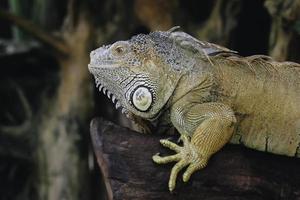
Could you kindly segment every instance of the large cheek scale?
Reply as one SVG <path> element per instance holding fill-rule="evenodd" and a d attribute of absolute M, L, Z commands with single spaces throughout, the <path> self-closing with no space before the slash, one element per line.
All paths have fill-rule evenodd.
<path fill-rule="evenodd" d="M 133 104 L 139 111 L 143 111 L 143 112 L 147 111 L 150 107 L 153 101 L 152 94 L 147 87 L 140 87 L 136 89 L 133 94 L 132 99 Z"/>

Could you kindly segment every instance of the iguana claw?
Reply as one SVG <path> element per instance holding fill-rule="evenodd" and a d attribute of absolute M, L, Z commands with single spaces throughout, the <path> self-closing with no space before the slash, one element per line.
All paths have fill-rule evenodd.
<path fill-rule="evenodd" d="M 182 170 L 184 167 L 189 166 L 183 175 L 183 181 L 186 182 L 188 181 L 190 177 L 195 171 L 200 169 L 206 166 L 207 162 L 207 159 L 203 158 L 197 150 L 194 145 L 190 143 L 190 138 L 187 136 L 181 136 L 181 140 L 183 141 L 183 145 L 182 147 L 168 140 L 164 139 L 160 140 L 160 142 L 163 146 L 175 151 L 177 154 L 172 155 L 168 156 L 162 157 L 157 154 L 152 157 L 153 161 L 159 164 L 165 164 L 171 162 L 177 162 L 174 166 L 171 171 L 170 177 L 168 185 L 170 191 L 173 191 L 175 187 L 176 183 L 177 176 L 180 170 Z"/>

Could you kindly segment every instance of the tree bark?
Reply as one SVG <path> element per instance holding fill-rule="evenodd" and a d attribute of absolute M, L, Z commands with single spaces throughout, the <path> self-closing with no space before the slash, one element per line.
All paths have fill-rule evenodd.
<path fill-rule="evenodd" d="M 158 0 L 151 1 L 147 0 L 135 0 L 134 3 L 134 9 L 136 16 L 143 25 L 148 28 L 152 31 L 159 31 L 157 30 L 165 31 L 169 29 L 173 26 L 173 20 L 172 13 L 175 7 L 176 2 L 174 1 Z"/>
<path fill-rule="evenodd" d="M 299 172 L 300 160 L 298 159 L 274 155 L 247 149 L 243 147 L 235 145 L 228 145 L 213 157 L 206 168 L 194 174 L 189 182 L 185 184 L 182 181 L 182 174 L 179 175 L 175 192 L 169 193 L 167 185 L 170 171 L 173 164 L 165 165 L 158 165 L 152 162 L 151 156 L 157 153 L 168 154 L 173 153 L 161 147 L 159 140 L 162 136 L 154 135 L 144 135 L 116 125 L 110 122 L 98 118 L 92 120 L 90 128 L 95 154 L 104 179 L 107 192 L 108 199 L 121 200 L 133 200 L 142 199 L 146 200 L 155 199 L 162 199 L 166 200 L 171 199 L 199 199 L 203 200 L 222 199 L 222 200 L 229 199 L 261 200 L 266 199 L 300 199 L 300 177 Z"/>
<path fill-rule="evenodd" d="M 205 22 L 202 27 L 198 29 L 196 34 L 197 36 L 200 40 L 204 40 L 222 45 L 227 46 L 229 42 L 232 31 L 236 28 L 238 22 L 237 17 L 239 13 L 241 10 L 241 3 L 243 2 L 236 0 L 229 1 L 221 0 L 216 0 L 213 8 L 209 17 Z"/>
<path fill-rule="evenodd" d="M 41 124 L 39 127 L 39 135 L 38 139 L 37 152 L 39 175 L 39 199 L 55 200 L 60 199 L 74 200 L 79 199 L 89 199 L 88 189 L 89 187 L 87 159 L 87 147 L 83 149 L 85 140 L 84 133 L 87 131 L 85 127 L 89 113 L 92 107 L 92 89 L 89 74 L 87 67 L 89 60 L 88 54 L 91 42 L 91 35 L 92 31 L 91 24 L 82 11 L 78 17 L 78 21 L 75 27 L 70 27 L 63 32 L 64 36 L 64 40 L 70 48 L 69 53 L 67 57 L 57 56 L 61 67 L 60 76 L 60 82 L 54 99 L 49 104 L 44 106 L 48 109 L 42 114 Z"/>
<path fill-rule="evenodd" d="M 92 41 L 93 28 L 91 22 L 88 18 L 85 10 L 82 7 L 75 16 L 74 9 L 74 1 L 70 0 L 65 24 L 61 32 L 61 38 L 58 39 L 51 34 L 34 25 L 30 21 L 0 10 L 0 17 L 4 18 L 31 34 L 35 38 L 51 47 L 55 55 L 60 66 L 60 81 L 55 94 L 50 100 L 45 100 L 36 119 L 37 140 L 36 147 L 37 185 L 39 199 L 51 200 L 64 199 L 76 200 L 77 199 L 89 199 L 88 186 L 89 181 L 88 176 L 87 155 L 88 147 L 84 148 L 85 137 L 84 133 L 88 131 L 85 126 L 92 107 L 92 85 L 87 67 L 89 60 L 89 53 Z"/>
<path fill-rule="evenodd" d="M 272 26 L 270 34 L 269 44 L 269 54 L 274 58 L 279 61 L 284 61 L 288 60 L 298 62 L 300 62 L 300 57 L 298 52 L 300 51 L 300 36 L 297 32 L 296 26 L 300 19 L 300 0 L 278 0 L 276 1 L 270 0 L 265 1 L 265 6 L 269 12 L 272 18 Z"/>

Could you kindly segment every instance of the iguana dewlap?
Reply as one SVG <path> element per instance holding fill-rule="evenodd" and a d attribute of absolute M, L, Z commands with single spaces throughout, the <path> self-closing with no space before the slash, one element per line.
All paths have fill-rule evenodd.
<path fill-rule="evenodd" d="M 214 44 L 200 41 L 183 32 L 171 30 L 166 32 L 154 32 L 147 35 L 141 34 L 133 37 L 127 41 L 118 41 L 111 45 L 101 47 L 91 52 L 90 72 L 94 75 L 97 86 L 104 91 L 115 104 L 117 108 L 122 107 L 123 111 L 132 118 L 153 121 L 163 119 L 172 124 L 181 135 L 182 146 L 167 140 L 160 140 L 162 145 L 175 151 L 174 155 L 164 157 L 153 155 L 154 162 L 161 164 L 176 162 L 171 172 L 169 183 L 170 192 L 175 188 L 177 174 L 182 169 L 187 167 L 183 175 L 183 181 L 188 181 L 192 173 L 206 166 L 210 157 L 224 146 L 228 142 L 244 145 L 257 150 L 300 158 L 300 65 L 292 62 L 277 62 L 266 56 L 257 56 L 243 57 L 228 49 Z"/>

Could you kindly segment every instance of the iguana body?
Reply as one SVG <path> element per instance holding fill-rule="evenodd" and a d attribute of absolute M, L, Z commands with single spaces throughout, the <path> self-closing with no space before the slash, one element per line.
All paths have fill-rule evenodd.
<path fill-rule="evenodd" d="M 206 166 L 210 157 L 224 146 L 228 142 L 245 144 L 243 145 L 257 150 L 290 156 L 300 157 L 300 65 L 290 62 L 275 62 L 271 58 L 264 56 L 241 57 L 235 52 L 220 46 L 200 41 L 183 32 L 171 30 L 166 32 L 154 32 L 147 35 L 138 35 L 127 41 L 120 41 L 108 46 L 101 47 L 91 53 L 91 61 L 89 68 L 100 88 L 108 91 L 108 95 L 118 107 L 123 107 L 125 113 L 132 118 L 153 121 L 163 119 L 172 124 L 181 135 L 183 146 L 178 145 L 167 140 L 161 140 L 162 145 L 176 151 L 175 155 L 163 157 L 154 154 L 153 159 L 156 163 L 162 164 L 170 162 L 177 162 L 172 169 L 169 182 L 170 192 L 174 189 L 178 172 L 185 167 L 188 167 L 183 175 L 183 181 L 188 181 L 192 173 Z"/>

